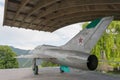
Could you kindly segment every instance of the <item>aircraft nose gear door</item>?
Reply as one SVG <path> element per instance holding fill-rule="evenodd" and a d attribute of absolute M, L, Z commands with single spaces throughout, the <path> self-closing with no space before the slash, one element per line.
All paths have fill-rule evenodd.
<path fill-rule="evenodd" d="M 34 75 L 38 75 L 38 67 L 36 63 L 36 58 L 34 58 L 33 61 L 33 69 Z"/>

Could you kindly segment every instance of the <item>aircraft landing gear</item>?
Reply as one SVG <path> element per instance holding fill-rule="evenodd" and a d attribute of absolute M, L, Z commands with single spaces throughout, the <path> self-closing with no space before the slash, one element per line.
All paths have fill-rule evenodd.
<path fill-rule="evenodd" d="M 33 69 L 34 75 L 38 75 L 38 66 L 36 64 L 36 59 L 37 58 L 33 59 Z"/>

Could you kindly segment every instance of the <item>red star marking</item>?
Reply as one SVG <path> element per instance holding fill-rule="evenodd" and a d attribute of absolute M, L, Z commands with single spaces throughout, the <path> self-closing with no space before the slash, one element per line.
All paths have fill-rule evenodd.
<path fill-rule="evenodd" d="M 80 44 L 84 41 L 83 40 L 80 36 L 79 42 Z"/>

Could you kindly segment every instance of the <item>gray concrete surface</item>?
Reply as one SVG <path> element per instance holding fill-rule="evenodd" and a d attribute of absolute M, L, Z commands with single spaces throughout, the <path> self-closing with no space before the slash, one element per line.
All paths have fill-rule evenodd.
<path fill-rule="evenodd" d="M 40 68 L 39 71 L 39 75 L 33 75 L 33 73 L 31 69 L 29 68 L 25 68 L 21 69 L 8 69 L 2 70 L 1 68 L 0 73 L 0 80 L 120 80 L 120 75 L 105 74 L 97 72 L 86 71 L 82 71 L 74 70 L 72 69 L 70 73 L 62 73 L 64 74 L 59 73 L 59 68 Z"/>

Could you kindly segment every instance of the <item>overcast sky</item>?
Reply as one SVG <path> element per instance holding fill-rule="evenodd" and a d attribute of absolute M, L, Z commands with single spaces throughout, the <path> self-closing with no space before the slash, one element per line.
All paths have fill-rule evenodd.
<path fill-rule="evenodd" d="M 53 45 L 58 46 L 63 45 L 78 33 L 81 29 L 81 27 L 82 23 L 78 23 L 73 25 L 67 26 L 58 30 L 57 30 L 52 33 L 48 32 L 31 30 L 18 28 L 12 28 L 8 26 L 3 26 L 3 22 L 4 8 L 4 1 L 6 0 L 0 0 L 0 19 L 1 17 L 0 22 L 0 45 L 6 45 L 13 46 L 17 48 L 26 49 L 32 49 L 39 45 L 45 44 L 49 45 Z"/>

